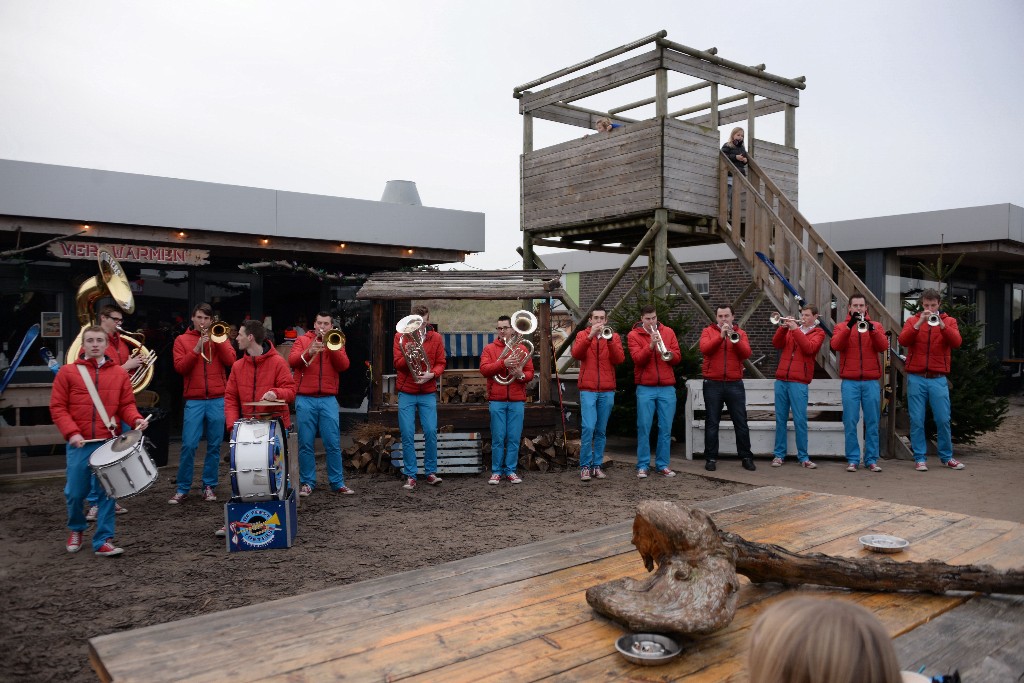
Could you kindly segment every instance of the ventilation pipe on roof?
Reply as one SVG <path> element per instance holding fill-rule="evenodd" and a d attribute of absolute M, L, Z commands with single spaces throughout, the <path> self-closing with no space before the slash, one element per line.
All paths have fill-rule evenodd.
<path fill-rule="evenodd" d="M 418 206 L 422 206 L 415 182 L 404 180 L 388 180 L 380 201 L 390 203 Z"/>

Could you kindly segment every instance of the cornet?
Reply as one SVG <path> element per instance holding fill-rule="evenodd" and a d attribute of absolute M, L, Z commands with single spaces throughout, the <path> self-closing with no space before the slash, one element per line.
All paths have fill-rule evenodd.
<path fill-rule="evenodd" d="M 940 315 L 937 313 L 932 313 L 926 317 L 927 324 L 934 327 L 940 325 L 941 321 Z"/>
<path fill-rule="evenodd" d="M 729 330 L 727 336 L 728 340 L 732 343 L 735 344 L 740 341 L 740 337 L 739 333 L 734 330 L 731 325 L 728 325 Z M 723 330 L 728 326 L 724 325 L 718 326 Z"/>
<path fill-rule="evenodd" d="M 644 328 L 655 342 L 656 348 L 662 360 L 667 362 L 671 361 L 673 354 L 667 348 L 658 329 L 657 322 L 653 325 L 643 325 Z"/>

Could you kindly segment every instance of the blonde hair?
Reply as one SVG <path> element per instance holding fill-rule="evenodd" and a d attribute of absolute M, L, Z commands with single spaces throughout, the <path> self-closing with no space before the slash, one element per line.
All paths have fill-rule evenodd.
<path fill-rule="evenodd" d="M 730 133 L 728 140 L 729 144 L 731 145 L 734 137 L 737 132 L 744 132 L 744 129 L 741 127 L 734 127 Z"/>
<path fill-rule="evenodd" d="M 890 638 L 882 624 L 866 609 L 847 600 L 800 597 L 782 601 L 768 608 L 758 619 L 751 630 L 748 665 L 750 683 L 900 683 L 902 679 L 896 654 Z"/>

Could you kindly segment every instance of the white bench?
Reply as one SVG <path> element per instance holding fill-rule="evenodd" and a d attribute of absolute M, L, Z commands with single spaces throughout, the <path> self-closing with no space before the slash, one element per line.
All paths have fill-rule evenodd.
<path fill-rule="evenodd" d="M 845 457 L 845 440 L 842 413 L 841 379 L 815 379 L 808 387 L 808 453 L 809 457 Z M 774 449 L 775 435 L 774 394 L 775 379 L 743 379 L 744 384 L 752 454 L 757 455 L 771 455 Z M 702 387 L 703 379 L 693 379 L 686 382 L 687 394 L 685 406 L 686 436 L 686 459 L 693 459 L 694 452 L 704 454 L 705 419 L 694 415 L 706 411 Z M 724 454 L 737 454 L 735 431 L 728 413 L 724 408 L 719 427 L 719 453 Z M 796 455 L 795 430 L 790 418 L 787 422 L 787 455 Z M 863 419 L 858 424 L 859 440 L 863 449 Z M 750 419 L 764 412 L 771 413 L 771 419 Z"/>

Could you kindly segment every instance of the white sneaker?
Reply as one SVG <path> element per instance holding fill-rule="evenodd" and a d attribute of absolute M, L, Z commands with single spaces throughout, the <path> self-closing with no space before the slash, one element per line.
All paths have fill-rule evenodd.
<path fill-rule="evenodd" d="M 98 514 L 98 505 L 90 506 L 86 515 L 86 521 L 92 522 L 97 520 Z"/>

